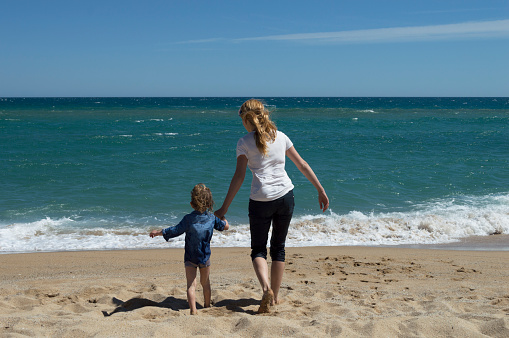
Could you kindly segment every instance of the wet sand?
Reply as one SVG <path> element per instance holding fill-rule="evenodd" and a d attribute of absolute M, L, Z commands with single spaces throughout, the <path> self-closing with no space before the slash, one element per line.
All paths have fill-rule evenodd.
<path fill-rule="evenodd" d="M 464 238 L 456 242 L 442 244 L 420 245 L 403 245 L 398 247 L 404 248 L 427 249 L 453 250 L 474 251 L 509 251 L 509 235 L 492 235 L 490 236 L 473 236 L 466 238 Z"/>

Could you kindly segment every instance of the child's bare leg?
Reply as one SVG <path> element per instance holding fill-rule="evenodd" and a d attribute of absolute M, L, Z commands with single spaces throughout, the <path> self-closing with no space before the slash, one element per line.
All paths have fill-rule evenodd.
<path fill-rule="evenodd" d="M 202 268 L 200 268 L 200 281 L 203 288 L 204 298 L 204 307 L 207 308 L 211 306 L 211 288 L 209 274 L 210 276 L 210 266 Z"/>
<path fill-rule="evenodd" d="M 186 266 L 185 269 L 186 273 L 187 285 L 187 297 L 191 315 L 193 315 L 197 314 L 195 295 L 196 283 L 197 268 L 188 266 Z"/>

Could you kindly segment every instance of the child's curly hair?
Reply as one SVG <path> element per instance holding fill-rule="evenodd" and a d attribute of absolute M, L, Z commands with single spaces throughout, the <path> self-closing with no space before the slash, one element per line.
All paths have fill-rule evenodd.
<path fill-rule="evenodd" d="M 210 189 L 203 184 L 204 183 L 196 184 L 191 192 L 191 203 L 193 208 L 198 211 L 202 213 L 206 211 L 213 211 L 213 207 L 214 203 Z"/>

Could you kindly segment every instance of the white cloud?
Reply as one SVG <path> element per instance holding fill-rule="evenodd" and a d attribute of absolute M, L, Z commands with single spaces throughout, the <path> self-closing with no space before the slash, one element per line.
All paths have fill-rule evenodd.
<path fill-rule="evenodd" d="M 222 38 L 209 38 L 209 39 L 191 40 L 182 42 L 178 42 L 183 44 L 188 43 L 206 43 L 217 42 L 226 41 L 226 39 Z"/>
<path fill-rule="evenodd" d="M 331 43 L 364 43 L 387 42 L 402 42 L 423 41 L 473 39 L 486 38 L 509 38 L 509 20 L 497 20 L 494 21 L 469 22 L 454 24 L 424 26 L 385 28 L 361 30 L 330 32 L 278 35 L 233 39 L 224 41 L 240 42 L 255 41 L 295 41 L 308 42 Z M 195 40 L 194 42 L 206 42 L 209 40 Z M 219 39 L 209 39 L 212 41 Z"/>

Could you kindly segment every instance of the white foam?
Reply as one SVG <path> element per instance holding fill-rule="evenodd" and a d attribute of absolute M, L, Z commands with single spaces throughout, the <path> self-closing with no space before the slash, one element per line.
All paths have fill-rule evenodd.
<path fill-rule="evenodd" d="M 453 242 L 469 236 L 487 236 L 494 233 L 509 234 L 509 194 L 476 198 L 467 198 L 432 201 L 426 204 L 417 205 L 412 211 L 406 212 L 378 213 L 365 213 L 354 211 L 341 215 L 330 211 L 323 215 L 310 215 L 294 218 L 287 237 L 287 246 L 294 247 L 304 246 L 379 245 L 434 244 Z M 0 253 L 46 251 L 102 250 L 129 249 L 162 248 L 170 247 L 179 248 L 184 247 L 184 236 L 172 239 L 167 243 L 160 237 L 151 239 L 148 235 L 150 231 L 161 226 L 150 219 L 124 222 L 120 227 L 116 221 L 98 220 L 90 222 L 68 218 L 52 219 L 48 217 L 35 222 L 0 225 Z M 222 247 L 250 247 L 250 233 L 248 224 L 232 224 L 230 231 L 214 233 L 211 246 Z M 166 221 L 174 224 L 178 220 L 172 217 Z"/>
<path fill-rule="evenodd" d="M 178 133 L 168 132 L 163 133 L 159 132 L 157 133 L 153 133 L 154 136 L 174 136 L 178 135 Z"/>

